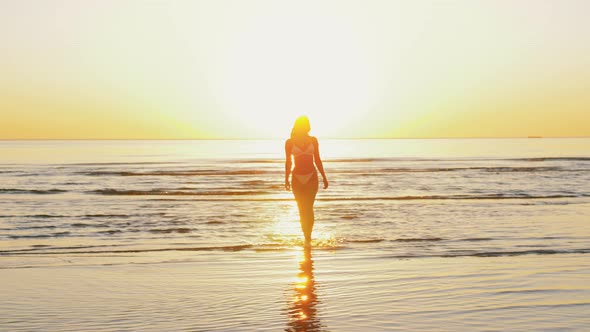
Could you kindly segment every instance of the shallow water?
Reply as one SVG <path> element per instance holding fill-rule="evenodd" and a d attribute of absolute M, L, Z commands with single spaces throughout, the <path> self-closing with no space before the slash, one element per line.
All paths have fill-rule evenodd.
<path fill-rule="evenodd" d="M 10 326 L 10 330 L 27 330 L 46 327 L 50 330 L 87 330 L 161 330 L 174 325 L 182 330 L 345 330 L 433 329 L 505 330 L 508 326 L 549 330 L 583 328 L 589 308 L 588 259 L 590 248 L 590 139 L 466 139 L 458 140 L 319 140 L 331 187 L 318 193 L 312 267 L 301 263 L 301 233 L 292 194 L 283 190 L 282 141 L 2 141 L 0 147 L 0 272 L 4 282 L 1 326 Z M 313 294 L 302 294 L 293 278 L 313 271 Z M 305 295 L 314 305 L 293 305 L 292 298 Z M 163 311 L 147 320 L 141 318 L 158 307 Z M 317 322 L 295 316 L 302 313 L 319 318 Z M 113 309 L 134 298 L 124 311 Z M 75 316 L 60 317 L 64 309 Z M 32 306 L 37 317 L 24 311 Z M 503 323 L 493 320 L 501 315 Z"/>

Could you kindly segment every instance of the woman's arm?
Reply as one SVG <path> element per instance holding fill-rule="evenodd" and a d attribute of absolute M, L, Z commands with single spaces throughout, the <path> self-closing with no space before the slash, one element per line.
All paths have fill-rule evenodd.
<path fill-rule="evenodd" d="M 322 161 L 320 157 L 319 148 L 319 143 L 317 139 L 318 138 L 313 137 L 314 151 L 314 161 L 323 179 L 324 189 L 328 189 L 328 180 L 327 178 L 324 170 Z"/>
<path fill-rule="evenodd" d="M 290 140 L 291 139 L 287 139 L 285 143 L 285 189 L 289 191 L 290 190 L 290 186 L 289 177 L 291 172 L 292 166 L 292 158 L 291 154 L 292 144 Z"/>

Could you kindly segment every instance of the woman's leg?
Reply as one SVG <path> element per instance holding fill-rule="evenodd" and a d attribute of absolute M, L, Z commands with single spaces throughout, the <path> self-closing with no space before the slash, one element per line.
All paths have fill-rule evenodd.
<path fill-rule="evenodd" d="M 299 212 L 301 228 L 306 242 L 309 242 L 311 239 L 311 235 L 313 228 L 314 219 L 313 210 L 313 205 L 310 205 L 307 197 L 300 197 L 297 203 Z"/>
<path fill-rule="evenodd" d="M 301 225 L 304 236 L 307 242 L 311 241 L 311 239 L 314 223 L 314 209 L 313 207 L 315 198 L 315 194 L 308 193 L 310 194 L 305 198 L 303 204 L 301 220 Z"/>
<path fill-rule="evenodd" d="M 298 183 L 296 179 L 293 182 L 293 190 L 298 207 L 301 227 L 306 243 L 310 243 L 314 224 L 314 211 L 313 207 L 318 189 L 318 178 L 316 173 L 314 176 L 305 184 Z"/>

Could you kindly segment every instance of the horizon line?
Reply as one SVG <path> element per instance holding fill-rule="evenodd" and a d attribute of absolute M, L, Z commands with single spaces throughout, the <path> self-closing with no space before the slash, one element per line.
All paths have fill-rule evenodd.
<path fill-rule="evenodd" d="M 281 140 L 289 138 L 263 137 L 249 137 L 245 138 L 233 137 L 222 138 L 216 137 L 218 138 L 0 138 L 0 141 L 185 141 L 208 140 Z M 445 136 L 437 137 L 321 137 L 322 139 L 345 140 L 374 140 L 381 139 L 385 140 L 392 139 L 399 139 L 403 140 L 416 139 L 565 139 L 570 138 L 574 139 L 585 138 L 590 138 L 590 136 L 534 136 L 478 136 L 468 137 L 470 136 L 460 137 Z"/>

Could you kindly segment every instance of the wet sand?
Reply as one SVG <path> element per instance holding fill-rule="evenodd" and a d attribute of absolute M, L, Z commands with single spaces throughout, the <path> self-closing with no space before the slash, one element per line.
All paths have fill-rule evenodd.
<path fill-rule="evenodd" d="M 165 331 L 395 331 L 422 330 L 455 331 L 557 330 L 580 331 L 590 326 L 590 284 L 588 280 L 590 269 L 585 255 L 524 255 L 520 256 L 393 259 L 383 253 L 352 250 L 313 249 L 308 255 L 300 247 L 283 251 L 241 252 L 173 253 L 166 263 L 146 263 L 155 257 L 129 255 L 122 265 L 107 257 L 89 257 L 52 266 L 0 270 L 0 326 L 6 331 Z M 151 253 L 160 261 L 166 260 L 165 253 Z"/>

